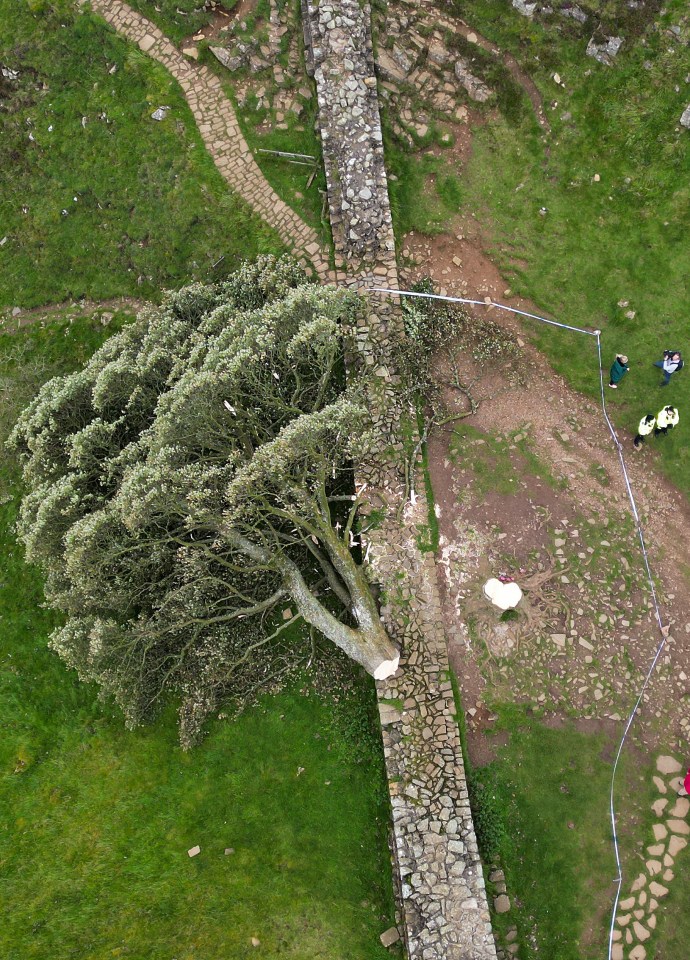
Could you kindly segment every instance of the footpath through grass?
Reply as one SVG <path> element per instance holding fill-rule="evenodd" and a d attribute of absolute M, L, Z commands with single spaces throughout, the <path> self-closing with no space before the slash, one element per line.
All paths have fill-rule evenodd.
<path fill-rule="evenodd" d="M 214 721 L 204 742 L 188 755 L 180 752 L 172 710 L 154 727 L 127 733 L 119 712 L 98 700 L 96 690 L 81 684 L 45 646 L 56 615 L 42 607 L 41 584 L 34 570 L 27 567 L 11 533 L 18 500 L 12 490 L 16 472 L 3 447 L 0 452 L 3 493 L 0 509 L 0 615 L 3 627 L 0 639 L 0 806 L 4 812 L 0 840 L 4 924 L 0 929 L 0 955 L 7 960 L 132 957 L 159 960 L 218 960 L 283 956 L 297 960 L 380 960 L 391 955 L 379 944 L 379 934 L 394 922 L 387 844 L 387 803 L 372 684 L 352 681 L 350 694 L 316 697 L 308 682 L 265 701 L 235 721 Z M 99 319 L 55 320 L 0 339 L 0 386 L 3 392 L 2 438 L 24 400 L 47 375 L 78 365 L 104 338 Z M 197 844 L 202 852 L 191 860 L 186 851 Z"/>
<path fill-rule="evenodd" d="M 208 155 L 182 93 L 170 75 L 137 48 L 120 39 L 103 21 L 87 12 L 75 13 L 70 3 L 44 4 L 0 0 L 0 63 L 18 74 L 17 80 L 0 78 L 0 307 L 28 307 L 82 297 L 101 299 L 124 294 L 154 299 L 162 288 L 222 277 L 242 259 L 285 249 L 277 234 L 230 191 Z M 160 104 L 171 107 L 166 119 L 157 123 L 150 115 Z"/>
<path fill-rule="evenodd" d="M 471 794 L 480 849 L 504 869 L 513 907 L 509 913 L 493 916 L 495 928 L 502 935 L 517 925 L 521 959 L 526 960 L 547 957 L 551 960 L 588 960 L 605 956 L 616 872 L 609 818 L 609 792 L 612 761 L 616 746 L 608 734 L 582 731 L 573 721 L 549 722 L 526 714 L 522 708 L 499 706 L 495 735 L 508 734 L 507 745 L 498 748 L 495 761 L 471 772 Z M 639 872 L 646 845 L 652 843 L 651 818 L 653 758 L 625 753 L 617 780 L 617 807 L 624 876 L 623 898 L 628 897 L 629 885 Z M 654 944 L 657 960 L 675 960 L 683 954 L 673 952 L 672 944 L 679 942 L 679 928 L 687 933 L 687 911 L 683 910 L 684 887 L 677 880 L 659 915 Z M 495 885 L 488 883 L 489 891 L 495 894 Z"/>

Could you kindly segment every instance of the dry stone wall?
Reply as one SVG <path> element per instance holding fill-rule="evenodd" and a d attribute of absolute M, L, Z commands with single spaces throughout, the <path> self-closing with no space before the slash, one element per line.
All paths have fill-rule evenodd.
<path fill-rule="evenodd" d="M 385 758 L 391 798 L 395 855 L 401 911 L 401 931 L 410 960 L 497 960 L 487 900 L 470 808 L 450 680 L 447 647 L 433 555 L 419 551 L 415 533 L 428 519 L 426 498 L 419 495 L 414 505 L 407 502 L 400 468 L 403 456 L 393 391 L 396 377 L 391 358 L 393 339 L 402 336 L 402 319 L 397 301 L 372 294 L 369 311 L 356 332 L 360 361 L 372 366 L 376 375 L 370 402 L 382 441 L 382 450 L 358 475 L 358 486 L 370 508 L 385 518 L 368 534 L 367 551 L 372 575 L 385 594 L 381 617 L 401 650 L 400 667 L 393 677 L 377 683 Z M 348 284 L 399 288 L 372 49 L 370 7 L 356 1 L 302 0 L 306 35 L 316 86 L 333 237 Z"/>
<path fill-rule="evenodd" d="M 356 275 L 361 283 L 370 274 L 389 284 L 396 282 L 395 245 L 388 193 L 371 37 L 369 4 L 362 5 L 356 0 L 320 0 L 302 0 L 305 32 L 309 50 L 307 61 L 316 81 L 321 135 L 332 231 L 336 251 L 345 262 L 348 277 Z"/>

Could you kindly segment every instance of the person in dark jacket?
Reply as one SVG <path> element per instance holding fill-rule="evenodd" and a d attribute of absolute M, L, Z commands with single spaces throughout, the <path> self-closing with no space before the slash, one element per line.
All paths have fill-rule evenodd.
<path fill-rule="evenodd" d="M 665 378 L 659 386 L 666 386 L 669 384 L 672 374 L 683 368 L 683 363 L 680 352 L 667 350 L 664 351 L 663 360 L 654 363 L 655 366 L 662 369 Z"/>
<path fill-rule="evenodd" d="M 610 376 L 609 387 L 615 389 L 628 371 L 629 367 L 628 357 L 624 355 L 617 355 L 610 369 Z"/>

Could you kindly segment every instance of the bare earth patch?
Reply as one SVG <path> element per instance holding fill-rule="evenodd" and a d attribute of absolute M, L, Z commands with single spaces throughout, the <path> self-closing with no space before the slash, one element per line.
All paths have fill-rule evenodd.
<path fill-rule="evenodd" d="M 481 403 L 475 414 L 430 439 L 430 470 L 438 509 L 441 540 L 439 557 L 452 663 L 459 679 L 469 722 L 471 753 L 486 753 L 478 743 L 492 702 L 514 700 L 532 705 L 555 717 L 568 715 L 606 724 L 614 737 L 631 708 L 661 637 L 652 614 L 639 546 L 616 453 L 597 404 L 573 392 L 523 337 L 518 319 L 494 308 L 478 308 L 516 338 L 524 353 L 525 385 L 510 384 L 494 370 L 479 369 L 468 356 L 464 373 Z M 662 611 L 671 628 L 668 645 L 646 695 L 636 734 L 649 746 L 681 749 L 687 736 L 690 689 L 690 614 L 685 571 L 690 568 L 690 550 L 678 532 L 687 528 L 689 509 L 682 496 L 654 471 L 652 451 L 634 454 L 630 437 L 621 435 L 654 572 L 658 575 Z M 408 237 L 406 243 L 422 262 L 433 263 L 437 281 L 452 295 L 497 299 L 524 310 L 539 312 L 524 300 L 501 296 L 505 286 L 496 268 L 468 238 L 460 241 L 447 237 Z M 505 622 L 481 594 L 484 580 L 503 572 L 527 588 L 516 620 Z M 464 411 L 467 403 L 448 392 L 448 404 Z M 599 378 L 593 352 L 591 377 Z"/>

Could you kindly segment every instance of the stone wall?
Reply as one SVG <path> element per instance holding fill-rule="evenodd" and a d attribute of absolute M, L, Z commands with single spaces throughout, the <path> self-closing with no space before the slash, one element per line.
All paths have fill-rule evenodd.
<path fill-rule="evenodd" d="M 397 281 L 394 238 L 388 193 L 371 37 L 369 5 L 353 0 L 320 0 L 303 0 L 305 34 L 311 54 L 306 57 L 316 81 L 321 135 L 332 231 L 336 251 L 344 261 L 347 277 L 357 276 L 360 283 L 370 274 L 389 285 Z"/>
<path fill-rule="evenodd" d="M 420 552 L 415 535 L 428 519 L 426 498 L 419 494 L 414 505 L 407 503 L 401 468 L 403 453 L 393 392 L 396 378 L 391 358 L 392 340 L 404 335 L 398 301 L 371 294 L 370 308 L 356 331 L 359 361 L 373 367 L 375 375 L 370 404 L 382 443 L 381 451 L 358 473 L 358 491 L 364 494 L 369 508 L 384 517 L 368 534 L 366 546 L 371 575 L 383 591 L 382 619 L 401 650 L 400 668 L 392 678 L 377 683 L 385 759 L 390 791 L 402 934 L 410 960 L 497 960 L 490 917 L 469 803 L 450 678 L 446 641 L 433 554 Z M 317 95 L 333 237 L 345 281 L 361 287 L 377 285 L 399 288 L 371 40 L 370 7 L 355 0 L 302 1 Z"/>

